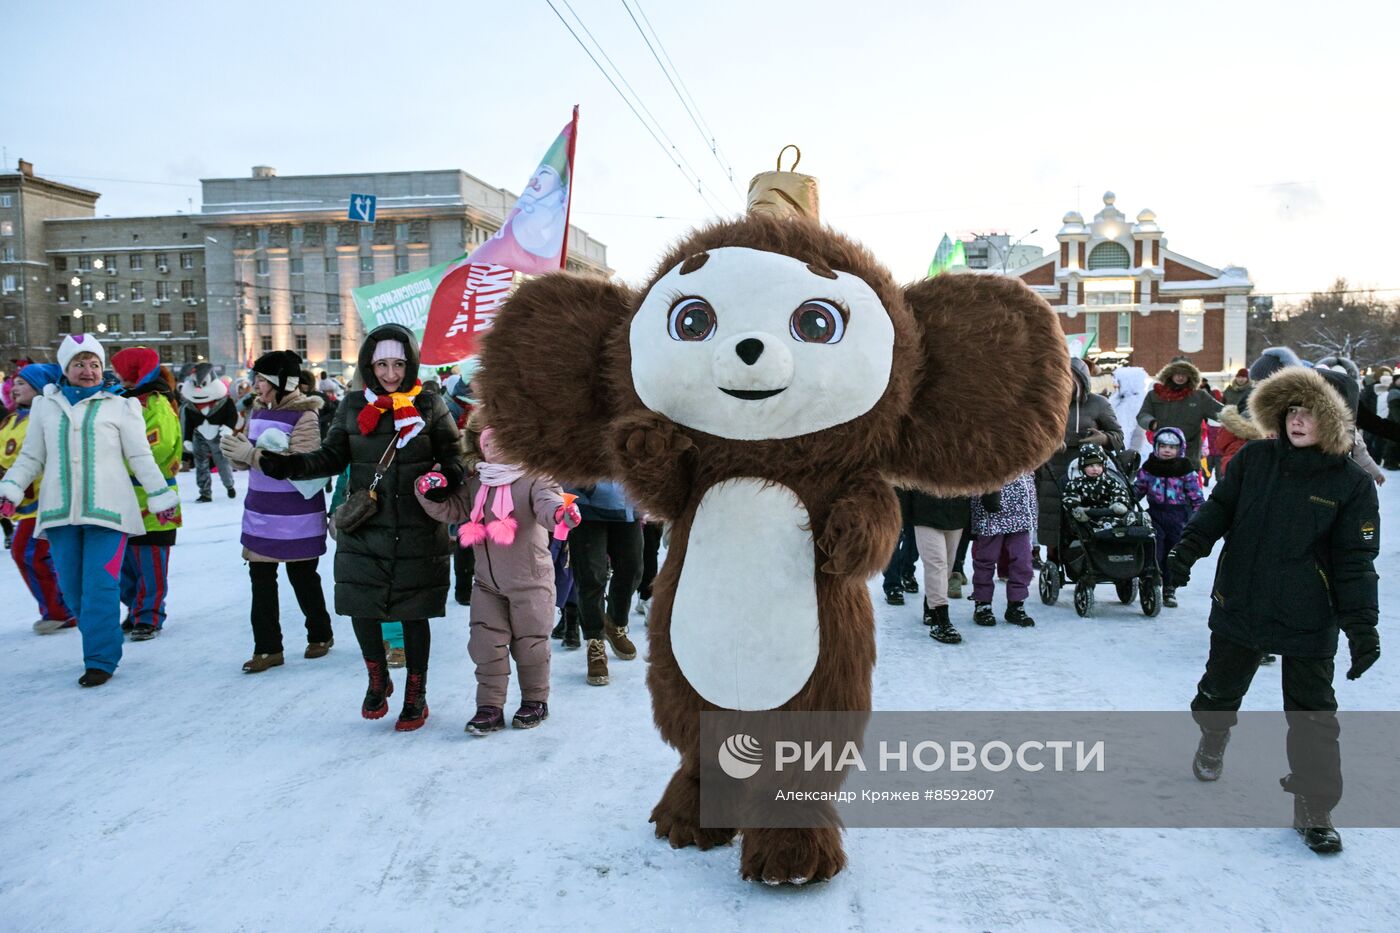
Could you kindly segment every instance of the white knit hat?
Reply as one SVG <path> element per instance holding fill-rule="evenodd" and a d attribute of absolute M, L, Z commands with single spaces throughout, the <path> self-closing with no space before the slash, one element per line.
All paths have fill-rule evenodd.
<path fill-rule="evenodd" d="M 371 363 L 384 359 L 390 359 L 407 360 L 407 352 L 403 343 L 397 340 L 385 339 L 377 343 L 373 352 Z"/>
<path fill-rule="evenodd" d="M 66 335 L 57 352 L 57 357 L 60 368 L 66 371 L 69 362 L 78 354 L 86 352 L 96 354 L 105 370 L 106 364 L 105 350 L 99 341 L 93 336 L 89 334 Z"/>

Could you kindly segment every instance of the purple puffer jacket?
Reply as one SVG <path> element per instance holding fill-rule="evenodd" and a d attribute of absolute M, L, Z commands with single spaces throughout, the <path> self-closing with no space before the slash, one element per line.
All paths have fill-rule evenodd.
<path fill-rule="evenodd" d="M 1000 492 L 1001 510 L 996 512 L 988 512 L 978 497 L 972 497 L 972 531 L 975 536 L 989 536 L 1032 531 L 1036 528 L 1037 508 L 1034 476 L 1030 473 L 1024 473 L 1006 484 Z"/>

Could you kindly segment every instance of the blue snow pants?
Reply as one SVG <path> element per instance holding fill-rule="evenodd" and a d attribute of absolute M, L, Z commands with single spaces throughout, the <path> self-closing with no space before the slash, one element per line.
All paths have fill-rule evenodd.
<path fill-rule="evenodd" d="M 65 525 L 46 529 L 45 533 L 50 543 L 52 557 L 65 601 L 77 619 L 83 643 L 85 668 L 114 673 L 122 654 L 123 635 L 120 625 L 120 596 L 119 581 L 127 537 L 125 533 L 93 525 Z"/>

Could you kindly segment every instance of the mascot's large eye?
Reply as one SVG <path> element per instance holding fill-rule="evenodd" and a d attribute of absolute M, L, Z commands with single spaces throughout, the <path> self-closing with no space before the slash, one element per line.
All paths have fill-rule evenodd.
<path fill-rule="evenodd" d="M 794 339 L 808 343 L 831 344 L 838 342 L 843 338 L 845 327 L 845 317 L 839 308 L 829 301 L 814 299 L 805 302 L 792 313 L 790 320 L 791 333 Z"/>
<path fill-rule="evenodd" d="M 708 340 L 714 335 L 716 328 L 716 315 L 709 303 L 702 298 L 690 297 L 679 300 L 670 310 L 668 326 L 670 335 L 675 340 L 694 342 Z"/>

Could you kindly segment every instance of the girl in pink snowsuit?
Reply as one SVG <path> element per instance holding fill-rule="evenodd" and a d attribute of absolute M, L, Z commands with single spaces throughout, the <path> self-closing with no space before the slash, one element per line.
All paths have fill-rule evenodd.
<path fill-rule="evenodd" d="M 526 474 L 521 467 L 497 462 L 490 427 L 480 432 L 481 463 L 443 502 L 433 502 L 424 494 L 434 488 L 441 474 L 429 473 L 419 479 L 418 496 L 425 513 L 445 523 L 462 523 L 458 540 L 476 551 L 475 579 L 470 614 L 469 653 L 476 665 L 478 709 L 465 731 L 480 736 L 504 728 L 504 710 L 510 674 L 509 656 L 514 656 L 522 701 L 511 723 L 518 728 L 532 728 L 548 717 L 550 632 L 554 619 L 554 572 L 549 547 L 551 530 L 572 528 L 580 522 L 577 507 L 565 505 L 559 485 L 551 480 Z"/>

